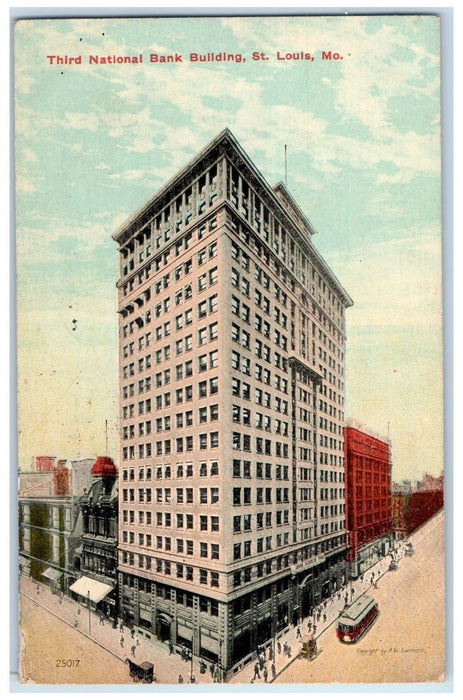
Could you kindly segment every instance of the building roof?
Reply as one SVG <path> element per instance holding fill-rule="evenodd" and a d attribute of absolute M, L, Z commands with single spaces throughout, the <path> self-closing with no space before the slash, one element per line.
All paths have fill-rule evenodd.
<path fill-rule="evenodd" d="M 111 457 L 107 456 L 98 456 L 91 470 L 91 474 L 94 476 L 116 476 L 117 472 L 116 467 Z"/>
<path fill-rule="evenodd" d="M 311 237 L 317 232 L 290 194 L 283 182 L 271 187 L 243 149 L 230 130 L 226 128 L 220 133 L 185 166 L 181 169 L 159 190 L 119 226 L 112 237 L 121 247 L 148 224 L 153 216 L 153 210 L 159 210 L 184 190 L 192 176 L 201 175 L 205 161 L 212 163 L 223 153 L 233 154 L 238 159 L 245 174 L 253 181 L 255 186 L 265 197 L 266 203 L 275 215 L 284 221 L 289 228 L 295 240 L 307 254 L 313 259 L 336 286 L 343 299 L 344 306 L 348 307 L 353 305 L 353 301 L 320 254 L 312 244 Z"/>

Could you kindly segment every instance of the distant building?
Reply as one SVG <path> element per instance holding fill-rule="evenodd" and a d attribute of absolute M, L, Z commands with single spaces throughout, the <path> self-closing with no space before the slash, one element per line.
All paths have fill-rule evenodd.
<path fill-rule="evenodd" d="M 20 472 L 18 476 L 18 493 L 20 498 L 32 496 L 39 497 L 55 496 L 55 479 L 53 471 L 47 472 Z"/>
<path fill-rule="evenodd" d="M 67 460 L 46 456 L 39 456 L 34 458 L 32 465 L 35 471 L 20 471 L 18 478 L 18 490 L 20 573 L 31 577 L 39 582 L 50 584 L 54 590 L 67 591 L 69 585 L 75 580 L 74 567 L 76 554 L 81 544 L 82 527 L 77 496 L 81 495 L 90 484 L 93 460 L 79 460 L 68 468 Z"/>
<path fill-rule="evenodd" d="M 409 481 L 394 484 L 393 503 L 393 528 L 397 539 L 405 539 L 443 507 L 444 497 L 444 478 L 442 474 L 437 477 L 426 473 L 416 484 L 416 488 L 412 489 Z"/>
<path fill-rule="evenodd" d="M 91 470 L 91 485 L 87 492 L 79 497 L 82 525 L 82 534 L 81 545 L 76 555 L 74 566 L 79 576 L 70 587 L 70 591 L 85 604 L 90 604 L 93 609 L 99 609 L 109 617 L 116 618 L 117 614 L 116 586 L 117 582 L 117 521 L 118 509 L 117 486 L 117 470 L 111 457 L 102 456 L 97 458 Z"/>
<path fill-rule="evenodd" d="M 407 534 L 406 520 L 405 517 L 406 508 L 409 498 L 409 493 L 405 494 L 401 493 L 400 491 L 394 490 L 391 496 L 392 514 L 391 512 L 392 524 L 392 529 L 395 540 L 402 540 L 406 538 Z"/>
<path fill-rule="evenodd" d="M 49 472 L 54 470 L 56 465 L 56 457 L 50 456 L 35 456 L 34 463 L 35 471 L 40 472 Z"/>
<path fill-rule="evenodd" d="M 48 495 L 50 496 L 24 496 L 19 498 L 19 572 L 39 582 L 49 584 L 53 590 L 66 591 L 70 582 L 74 580 L 73 565 L 75 552 L 80 543 L 80 536 L 78 520 L 79 508 L 76 500 L 68 496 Z"/>
<path fill-rule="evenodd" d="M 346 479 L 346 504 L 347 526 L 349 533 L 349 541 L 348 560 L 350 564 L 350 576 L 355 579 L 375 563 L 378 559 L 388 553 L 392 545 L 391 471 L 390 446 L 388 442 L 360 430 L 352 425 L 347 425 L 344 429 L 344 440 Z"/>
<path fill-rule="evenodd" d="M 425 474 L 422 479 L 417 482 L 416 491 L 443 491 L 444 485 L 444 479 L 443 475 L 436 476 L 429 474 Z"/>
<path fill-rule="evenodd" d="M 89 489 L 92 482 L 92 478 L 91 471 L 95 460 L 92 458 L 86 458 L 78 460 L 72 460 L 70 463 L 70 493 L 75 496 L 79 496 Z"/>
<path fill-rule="evenodd" d="M 392 482 L 391 491 L 392 493 L 396 493 L 409 494 L 414 490 L 411 480 L 404 480 L 400 482 Z"/>

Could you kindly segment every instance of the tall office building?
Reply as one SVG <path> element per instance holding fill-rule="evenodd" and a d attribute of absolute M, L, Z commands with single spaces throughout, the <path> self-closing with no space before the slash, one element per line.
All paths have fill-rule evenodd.
<path fill-rule="evenodd" d="M 344 582 L 346 547 L 343 439 L 344 413 L 345 315 L 351 299 L 312 244 L 313 228 L 283 184 L 270 187 L 230 132 L 226 129 L 115 232 L 120 264 L 118 287 L 121 443 L 120 463 L 119 588 L 121 614 L 150 635 L 189 648 L 193 655 L 214 662 L 222 678 L 253 657 L 258 646 L 269 643 L 289 625 L 294 624 Z"/>

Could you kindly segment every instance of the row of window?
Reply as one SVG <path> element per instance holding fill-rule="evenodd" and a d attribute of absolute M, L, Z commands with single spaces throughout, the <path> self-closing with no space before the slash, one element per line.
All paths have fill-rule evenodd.
<path fill-rule="evenodd" d="M 239 405 L 232 405 L 232 421 L 240 424 L 251 426 L 251 413 L 250 409 Z M 254 427 L 270 432 L 272 432 L 272 420 L 271 416 L 257 412 L 255 412 Z M 282 435 L 287 437 L 289 433 L 289 423 L 280 419 L 275 419 L 273 423 L 273 431 L 275 434 Z"/>
<path fill-rule="evenodd" d="M 255 514 L 249 514 L 247 513 L 233 516 L 233 533 L 249 532 L 255 529 L 260 530 L 264 528 L 270 528 L 274 526 L 273 517 L 275 515 L 275 526 L 289 525 L 289 510 L 279 510 L 274 513 L 271 511 L 263 512 Z"/>
<path fill-rule="evenodd" d="M 179 554 L 185 554 L 189 556 L 194 556 L 194 546 L 195 544 L 193 540 L 185 540 L 181 538 L 173 538 L 170 536 L 156 535 L 153 540 L 151 533 L 138 533 L 137 541 L 137 545 L 149 548 L 154 545 L 157 550 L 163 550 L 167 552 L 175 551 Z M 218 543 L 202 542 L 197 543 L 199 557 L 204 558 L 219 559 L 220 553 L 220 547 Z M 122 542 L 131 545 L 135 544 L 135 533 L 132 531 L 122 530 Z M 200 518 L 207 518 L 207 516 L 200 516 Z"/>
<path fill-rule="evenodd" d="M 175 575 L 179 579 L 184 579 L 191 582 L 195 581 L 194 573 L 195 567 L 176 563 L 156 558 L 155 561 L 155 567 L 156 573 L 163 574 L 169 576 Z M 153 563 L 153 557 L 142 554 L 135 555 L 133 552 L 121 551 L 121 563 L 130 566 L 135 566 L 137 561 L 137 567 L 151 572 Z M 202 585 L 206 585 L 214 588 L 219 587 L 219 572 L 211 571 L 204 569 L 198 569 L 197 572 L 198 577 L 197 582 Z"/>
<path fill-rule="evenodd" d="M 254 542 L 251 540 L 247 540 L 243 542 L 235 542 L 233 545 L 233 560 L 235 561 L 255 555 L 267 551 L 271 551 L 272 547 L 272 537 L 271 535 L 264 538 L 257 538 Z M 275 549 L 289 544 L 289 532 L 275 534 Z"/>
<path fill-rule="evenodd" d="M 194 503 L 194 489 L 190 487 L 173 489 L 169 487 L 155 489 L 155 502 L 159 504 L 163 503 L 167 504 L 173 502 L 173 495 L 174 493 L 176 503 L 181 504 L 185 503 L 190 504 Z M 215 504 L 219 502 L 219 487 L 200 487 L 196 490 L 197 496 L 196 502 L 203 504 Z M 144 488 L 138 489 L 138 502 L 151 502 L 152 496 L 152 488 Z M 134 502 L 136 491 L 134 488 L 122 488 L 122 498 L 123 502 Z"/>
<path fill-rule="evenodd" d="M 276 464 L 273 472 L 272 468 L 272 464 L 260 462 L 259 461 L 255 463 L 254 477 L 258 479 L 266 479 L 270 480 L 273 478 L 277 480 L 289 480 L 289 465 Z M 252 478 L 251 469 L 251 461 L 245 460 L 233 459 L 232 470 L 233 477 L 238 478 Z"/>
<path fill-rule="evenodd" d="M 181 479 L 195 476 L 192 461 L 185 464 L 178 462 L 173 470 L 170 464 L 162 465 L 157 465 L 154 467 L 138 467 L 137 477 L 139 481 L 145 480 L 151 480 L 154 473 L 156 479 L 170 479 L 174 477 Z M 198 476 L 203 477 L 213 476 L 218 476 L 219 472 L 219 464 L 217 460 L 210 460 L 209 462 L 205 461 L 199 461 L 196 471 Z M 125 468 L 122 473 L 123 481 L 133 481 L 135 478 L 135 467 L 129 469 Z"/>
<path fill-rule="evenodd" d="M 174 440 L 155 441 L 154 446 L 156 456 L 169 455 L 174 451 L 178 454 L 185 452 L 192 452 L 194 449 L 194 436 L 179 437 Z M 142 459 L 151 457 L 153 453 L 153 443 L 143 443 L 145 444 L 122 446 L 122 460 Z M 218 430 L 210 433 L 202 433 L 197 436 L 197 449 L 201 451 L 218 448 L 219 446 L 219 435 Z"/>
<path fill-rule="evenodd" d="M 272 504 L 272 495 L 275 503 L 289 503 L 289 488 L 285 487 L 255 487 L 255 504 Z M 241 505 L 252 505 L 252 487 L 233 487 L 232 494 L 232 502 L 234 506 Z"/>
<path fill-rule="evenodd" d="M 233 376 L 232 378 L 232 395 L 251 401 L 251 384 Z M 257 387 L 256 386 L 254 399 L 256 404 L 268 408 L 272 408 L 272 394 Z M 289 406 L 288 400 L 275 396 L 273 402 L 273 409 L 278 412 L 288 416 Z"/>
<path fill-rule="evenodd" d="M 252 439 L 251 435 L 234 431 L 232 434 L 232 446 L 234 450 L 241 450 L 247 452 L 253 451 L 257 454 L 274 455 L 278 457 L 288 458 L 289 452 L 289 448 L 288 444 L 277 441 L 274 441 L 274 449 L 272 453 L 272 440 L 259 437 L 254 438 L 254 448 L 252 451 Z"/>

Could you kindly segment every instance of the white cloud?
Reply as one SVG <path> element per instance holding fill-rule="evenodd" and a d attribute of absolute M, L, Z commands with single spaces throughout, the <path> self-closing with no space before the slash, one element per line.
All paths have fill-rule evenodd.
<path fill-rule="evenodd" d="M 395 334 L 397 327 L 427 327 L 434 330 L 442 327 L 441 258 L 441 240 L 435 228 L 414 236 L 410 236 L 410 231 L 403 231 L 403 237 L 398 236 L 396 240 L 361 247 L 357 250 L 341 251 L 329 256 L 329 263 L 333 268 L 342 270 L 342 281 L 354 301 L 354 306 L 348 312 L 350 328 L 361 328 L 378 327 L 394 329 Z"/>

